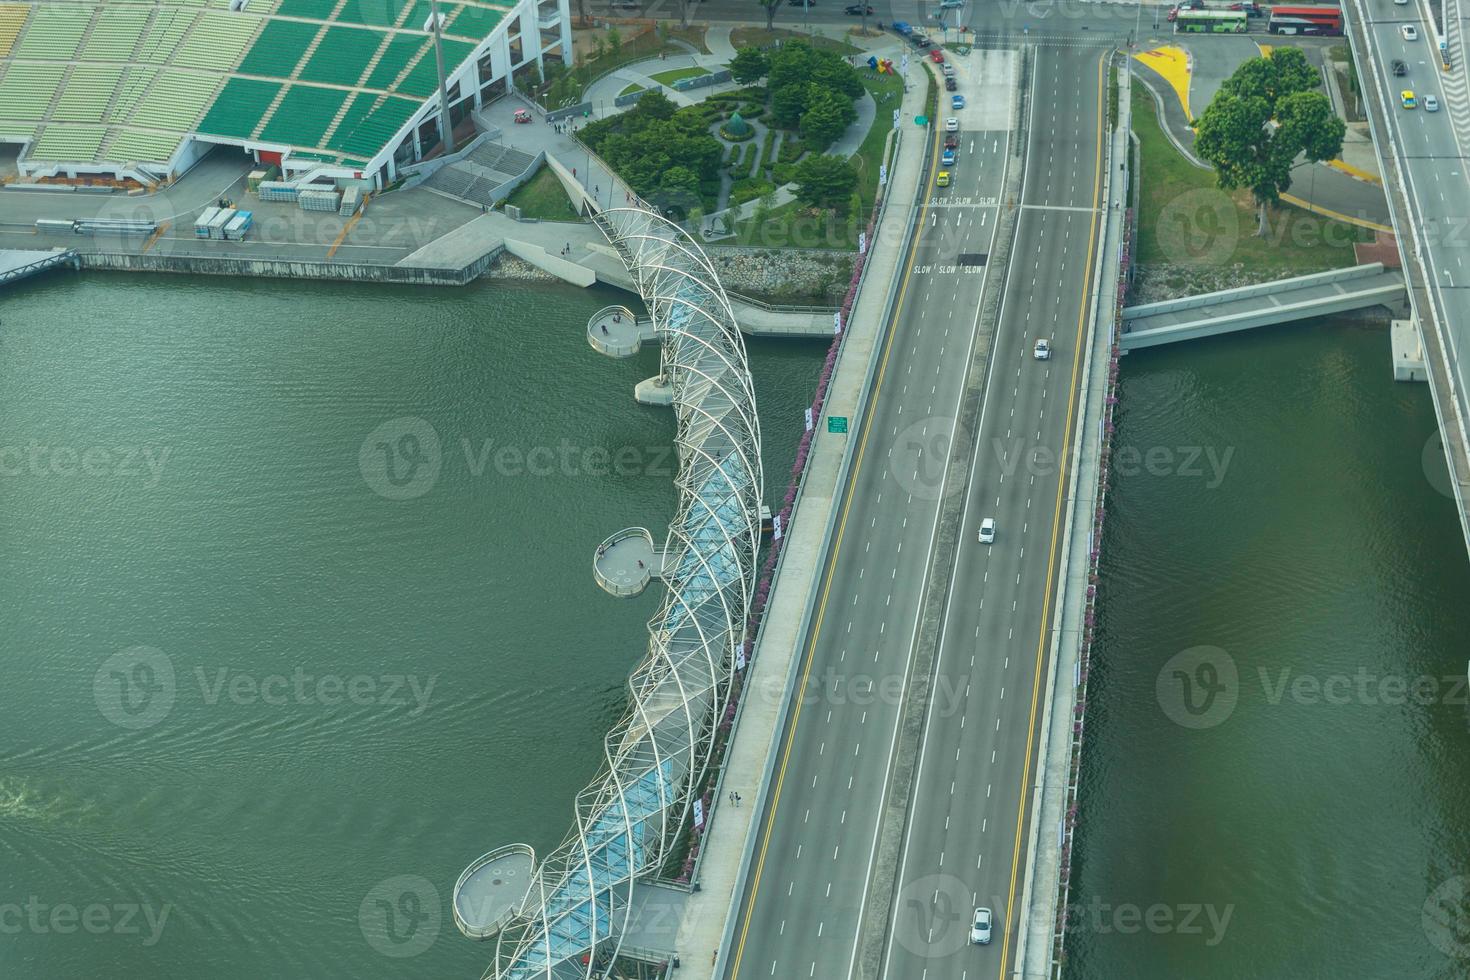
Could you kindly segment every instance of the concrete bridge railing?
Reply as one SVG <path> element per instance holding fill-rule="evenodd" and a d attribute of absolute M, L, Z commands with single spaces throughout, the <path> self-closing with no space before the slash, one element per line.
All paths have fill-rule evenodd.
<path fill-rule="evenodd" d="M 1343 282 L 1372 277 L 1385 271 L 1381 261 L 1346 268 L 1204 294 L 1131 307 L 1124 311 L 1125 319 L 1135 319 L 1164 313 L 1215 305 L 1230 301 L 1280 293 L 1284 291 Z"/>

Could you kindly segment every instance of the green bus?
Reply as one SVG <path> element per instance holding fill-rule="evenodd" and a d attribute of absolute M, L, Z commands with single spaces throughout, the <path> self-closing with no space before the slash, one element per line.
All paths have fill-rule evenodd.
<path fill-rule="evenodd" d="M 1193 9 L 1180 9 L 1174 22 L 1175 32 L 1204 33 L 1245 33 L 1247 29 L 1247 13 L 1243 10 Z"/>

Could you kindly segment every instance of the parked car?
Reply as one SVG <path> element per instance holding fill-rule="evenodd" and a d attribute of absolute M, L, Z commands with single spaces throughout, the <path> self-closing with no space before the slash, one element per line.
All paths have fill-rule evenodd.
<path fill-rule="evenodd" d="M 1391 71 L 1394 76 L 1404 76 L 1407 72 L 1407 65 L 1402 59 L 1394 59 L 1391 63 Z"/>
<path fill-rule="evenodd" d="M 957 91 L 958 87 L 956 79 L 953 77 L 947 77 L 945 80 L 945 85 L 946 91 L 951 92 Z"/>
<path fill-rule="evenodd" d="M 952 110 L 959 110 L 965 108 L 966 102 L 965 97 L 961 94 L 955 94 L 951 96 L 951 104 Z"/>
<path fill-rule="evenodd" d="M 1402 37 L 1406 41 L 1416 41 L 1418 37 L 1417 27 L 1406 24 L 1400 27 Z"/>
<path fill-rule="evenodd" d="M 1426 112 L 1437 112 L 1439 109 L 1439 104 L 1435 95 L 1425 95 L 1423 102 L 1423 106 Z"/>

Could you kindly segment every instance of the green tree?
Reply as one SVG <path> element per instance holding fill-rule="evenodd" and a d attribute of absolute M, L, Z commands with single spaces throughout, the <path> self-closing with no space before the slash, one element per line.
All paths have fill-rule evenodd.
<path fill-rule="evenodd" d="M 686 167 L 672 166 L 664 171 L 658 183 L 658 190 L 655 197 L 660 206 L 680 214 L 688 214 L 691 209 L 698 207 L 700 200 L 698 175 Z"/>
<path fill-rule="evenodd" d="M 1314 89 L 1320 81 L 1319 75 L 1307 61 L 1303 49 L 1288 47 L 1274 50 L 1271 56 L 1253 58 L 1241 64 L 1237 69 L 1221 86 L 1221 90 L 1243 98 L 1260 97 L 1273 104 L 1289 95 Z"/>
<path fill-rule="evenodd" d="M 1267 209 L 1276 205 L 1291 185 L 1291 168 L 1299 155 L 1315 163 L 1339 155 L 1346 126 L 1336 115 L 1324 94 L 1315 90 L 1315 76 L 1298 49 L 1283 49 L 1270 58 L 1255 58 L 1241 65 L 1225 83 L 1197 122 L 1195 151 L 1215 168 L 1219 187 L 1226 190 L 1249 188 L 1258 207 L 1258 235 L 1267 234 Z"/>
<path fill-rule="evenodd" d="M 607 39 L 608 51 L 615 60 L 621 51 L 621 36 L 616 27 L 611 27 L 607 33 Z"/>
<path fill-rule="evenodd" d="M 825 151 L 834 141 L 840 137 L 857 118 L 857 112 L 852 100 L 843 95 L 824 89 L 813 83 L 810 88 L 807 111 L 801 116 L 800 124 L 802 136 L 811 147 L 818 152 Z"/>
<path fill-rule="evenodd" d="M 758 48 L 747 46 L 738 50 L 728 66 L 735 81 L 743 85 L 754 83 L 765 76 L 770 69 L 770 59 Z"/>
<path fill-rule="evenodd" d="M 793 128 L 797 126 L 807 109 L 808 86 L 804 84 L 789 84 L 781 88 L 774 90 L 771 97 L 771 121 L 777 126 L 783 128 Z"/>
<path fill-rule="evenodd" d="M 810 155 L 797 166 L 795 176 L 797 198 L 804 203 L 815 207 L 842 210 L 849 204 L 857 187 L 858 175 L 850 161 L 844 158 L 828 155 Z"/>

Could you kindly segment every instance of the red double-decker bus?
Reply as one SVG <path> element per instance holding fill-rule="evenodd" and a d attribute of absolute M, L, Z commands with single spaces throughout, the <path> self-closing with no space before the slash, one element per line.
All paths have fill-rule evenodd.
<path fill-rule="evenodd" d="M 1288 35 L 1342 35 L 1342 13 L 1340 8 L 1333 6 L 1277 6 L 1271 8 L 1268 26 L 1269 33 Z"/>

